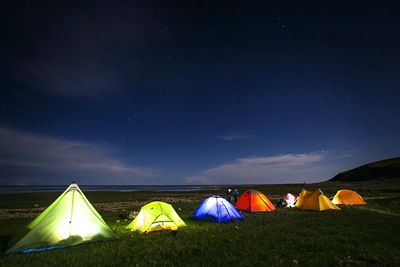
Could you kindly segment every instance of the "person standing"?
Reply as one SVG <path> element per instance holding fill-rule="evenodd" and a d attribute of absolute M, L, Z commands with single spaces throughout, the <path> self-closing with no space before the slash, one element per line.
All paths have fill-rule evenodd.
<path fill-rule="evenodd" d="M 236 188 L 233 190 L 234 204 L 236 204 L 239 194 L 239 192 L 237 188 Z"/>
<path fill-rule="evenodd" d="M 227 199 L 230 203 L 231 201 L 232 189 L 231 188 L 227 188 L 227 193 L 226 191 L 227 197 Z"/>

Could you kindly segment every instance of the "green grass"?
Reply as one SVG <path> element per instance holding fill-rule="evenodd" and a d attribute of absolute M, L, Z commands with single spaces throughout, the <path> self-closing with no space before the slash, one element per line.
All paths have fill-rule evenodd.
<path fill-rule="evenodd" d="M 113 230 L 122 238 L 118 241 L 100 242 L 51 251 L 26 254 L 8 255 L 0 257 L 0 265 L 9 266 L 108 266 L 112 265 L 131 266 L 282 266 L 398 266 L 400 262 L 400 192 L 397 184 L 388 191 L 386 184 L 372 183 L 356 184 L 360 191 L 368 195 L 367 206 L 348 206 L 337 212 L 306 212 L 294 209 L 280 209 L 272 213 L 247 213 L 245 221 L 227 224 L 202 223 L 193 221 L 191 216 L 199 201 L 194 203 L 178 202 L 173 205 L 187 225 L 175 235 L 170 232 L 158 232 L 143 234 L 127 231 L 124 227 L 130 222 L 119 219 L 127 210 L 99 211 Z M 97 192 L 85 194 L 91 202 L 141 201 L 156 197 L 192 197 L 200 194 L 205 195 L 224 192 L 162 193 L 122 193 Z M 0 195 L 1 208 L 31 207 L 35 204 L 48 206 L 59 194 L 47 193 L 36 194 Z M 0 221 L 0 249 L 4 252 L 7 241 L 24 228 L 32 219 L 9 219 Z M 298 193 L 301 185 L 274 185 L 257 188 L 269 195 L 278 196 L 288 191 Z M 330 197 L 343 184 L 328 183 L 319 185 Z M 131 208 L 138 210 L 138 205 Z"/>

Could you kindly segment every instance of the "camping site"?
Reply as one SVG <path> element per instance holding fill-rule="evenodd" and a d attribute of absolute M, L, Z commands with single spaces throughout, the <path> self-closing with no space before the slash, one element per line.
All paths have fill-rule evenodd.
<path fill-rule="evenodd" d="M 0 0 L 0 267 L 171 266 L 237 267 L 292 266 L 400 266 L 400 1 L 351 0 L 301 1 L 212 0 L 190 1 L 169 0 L 135 1 Z"/>
<path fill-rule="evenodd" d="M 318 211 L 307 211 L 300 208 L 278 208 L 272 212 L 243 212 L 244 220 L 234 220 L 228 223 L 194 220 L 193 213 L 203 200 L 212 195 L 225 195 L 224 187 L 218 187 L 214 189 L 190 192 L 85 192 L 87 198 L 99 212 L 106 223 L 115 234 L 116 238 L 44 251 L 15 253 L 1 256 L 0 261 L 5 266 L 53 266 L 56 261 L 69 266 L 108 266 L 112 265 L 147 266 L 161 265 L 166 266 L 186 265 L 195 266 L 218 266 L 235 265 L 252 266 L 256 265 L 291 266 L 310 266 L 333 265 L 342 266 L 357 265 L 398 265 L 400 237 L 396 234 L 400 224 L 400 195 L 397 181 L 387 182 L 367 181 L 351 185 L 366 201 L 367 205 L 339 205 L 342 210 Z M 59 196 L 57 192 L 45 193 L 0 194 L 2 206 L 0 210 L 1 248 L 4 254 L 8 248 L 10 240 L 23 231 L 28 224 Z M 142 206 L 153 201 L 164 201 L 171 204 L 186 225 L 178 229 L 150 232 L 132 231 L 126 228 L 139 213 Z M 266 193 L 274 204 L 284 191 L 300 193 L 304 185 L 267 185 L 255 187 L 258 191 Z M 323 188 L 326 196 L 333 197 L 338 188 L 350 187 L 348 183 L 338 182 L 328 182 L 320 184 L 307 185 L 308 190 Z M 82 223 L 76 227 L 86 226 Z"/>

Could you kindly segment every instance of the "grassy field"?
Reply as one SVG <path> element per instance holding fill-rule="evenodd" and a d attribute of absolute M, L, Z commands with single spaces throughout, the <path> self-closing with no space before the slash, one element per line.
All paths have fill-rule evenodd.
<path fill-rule="evenodd" d="M 0 256 L 0 266 L 108 266 L 112 265 L 129 266 L 265 266 L 400 266 L 400 184 L 398 180 L 384 182 L 367 182 L 354 184 L 330 183 L 311 185 L 306 188 L 321 187 L 327 196 L 331 196 L 340 188 L 356 189 L 365 197 L 368 204 L 364 206 L 347 206 L 336 212 L 309 212 L 293 209 L 280 209 L 271 213 L 245 213 L 246 220 L 230 224 L 218 224 L 195 222 L 191 217 L 195 209 L 204 198 L 212 194 L 224 195 L 224 190 L 177 193 L 155 193 L 151 192 L 137 193 L 101 192 L 87 192 L 86 195 L 110 226 L 121 237 L 119 241 L 98 242 L 52 251 Z M 32 194 L 0 194 L 0 249 L 4 253 L 9 240 L 20 231 L 45 207 L 57 197 L 59 193 L 36 193 Z M 127 231 L 123 228 L 132 220 L 128 218 L 130 211 L 138 211 L 143 204 L 158 199 L 171 203 L 187 225 L 175 234 L 168 232 L 158 232 L 143 234 Z M 303 185 L 268 185 L 256 187 L 274 201 L 285 192 L 299 193 Z"/>

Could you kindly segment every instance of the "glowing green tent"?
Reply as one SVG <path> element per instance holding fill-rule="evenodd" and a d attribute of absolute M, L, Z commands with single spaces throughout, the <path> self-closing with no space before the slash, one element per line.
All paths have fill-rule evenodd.
<path fill-rule="evenodd" d="M 184 222 L 179 216 L 171 205 L 164 202 L 156 201 L 148 204 L 142 207 L 139 213 L 133 221 L 126 227 L 127 229 L 136 230 L 143 232 L 148 232 L 160 230 L 177 230 L 178 227 L 185 226 Z"/>
<path fill-rule="evenodd" d="M 89 202 L 76 183 L 72 183 L 51 205 L 27 226 L 26 232 L 20 239 L 16 241 L 6 253 L 19 252 L 28 252 L 45 250 L 80 244 L 94 241 L 118 238 L 105 222 L 100 215 Z"/>

